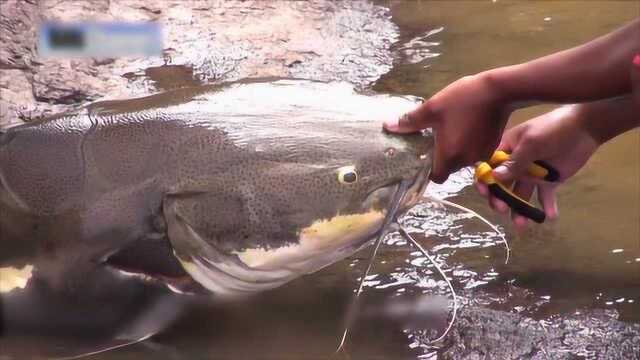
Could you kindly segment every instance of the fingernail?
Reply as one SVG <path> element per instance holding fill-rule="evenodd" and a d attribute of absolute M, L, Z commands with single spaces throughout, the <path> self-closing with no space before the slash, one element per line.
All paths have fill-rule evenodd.
<path fill-rule="evenodd" d="M 515 218 L 514 216 L 513 222 L 516 226 L 516 228 L 520 231 L 522 231 L 527 227 L 528 223 L 528 219 L 524 217 L 520 216 L 516 216 Z"/>
<path fill-rule="evenodd" d="M 498 176 L 499 177 L 504 177 L 508 175 L 508 171 L 507 167 L 503 166 L 499 166 L 493 170 L 493 174 Z"/>
<path fill-rule="evenodd" d="M 390 131 L 394 131 L 398 130 L 399 126 L 398 119 L 394 119 L 396 120 L 389 120 L 384 122 L 383 124 L 383 128 Z"/>
<path fill-rule="evenodd" d="M 547 217 L 551 220 L 553 220 L 557 219 L 558 215 L 558 209 L 557 204 L 554 204 L 554 205 L 550 213 Z"/>
<path fill-rule="evenodd" d="M 495 204 L 496 210 L 501 213 L 506 213 L 509 209 L 508 205 L 504 202 L 500 200 L 496 199 Z"/>
<path fill-rule="evenodd" d="M 633 59 L 633 63 L 636 67 L 640 67 L 640 53 L 639 53 L 635 55 Z"/>
<path fill-rule="evenodd" d="M 478 182 L 474 182 L 476 189 L 481 195 L 486 196 L 488 195 L 488 191 L 487 187 L 483 184 Z"/>

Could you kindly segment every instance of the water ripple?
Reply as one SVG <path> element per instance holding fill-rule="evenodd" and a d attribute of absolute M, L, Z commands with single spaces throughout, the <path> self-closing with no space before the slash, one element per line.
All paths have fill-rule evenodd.
<path fill-rule="evenodd" d="M 440 42 L 431 40 L 431 37 L 439 33 L 444 30 L 444 26 L 439 28 L 433 29 L 419 35 L 413 38 L 408 41 L 398 49 L 407 63 L 412 64 L 416 64 L 422 62 L 423 60 L 440 56 L 440 53 L 434 51 L 434 47 L 440 46 Z"/>

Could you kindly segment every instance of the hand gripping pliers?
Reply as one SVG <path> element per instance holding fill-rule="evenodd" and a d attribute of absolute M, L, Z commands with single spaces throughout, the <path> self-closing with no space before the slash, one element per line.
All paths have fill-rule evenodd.
<path fill-rule="evenodd" d="M 483 183 L 487 185 L 490 193 L 495 197 L 503 201 L 516 213 L 532 220 L 538 223 L 543 223 L 545 219 L 545 213 L 527 201 L 521 198 L 495 179 L 492 174 L 493 169 L 509 159 L 509 154 L 503 151 L 495 151 L 489 161 L 476 164 L 475 175 L 476 181 Z M 533 162 L 527 170 L 529 175 L 550 182 L 557 182 L 560 177 L 559 171 L 543 161 L 538 160 Z"/>

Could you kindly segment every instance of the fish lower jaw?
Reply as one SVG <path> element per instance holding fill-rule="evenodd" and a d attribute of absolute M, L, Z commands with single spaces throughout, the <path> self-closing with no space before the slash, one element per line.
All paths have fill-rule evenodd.
<path fill-rule="evenodd" d="M 140 282 L 160 286 L 164 286 L 173 292 L 178 294 L 193 295 L 206 293 L 206 290 L 196 281 L 190 275 L 178 276 L 169 276 L 158 274 L 147 273 L 137 270 L 104 264 L 105 268 L 117 277 L 124 278 L 129 278 Z"/>
<path fill-rule="evenodd" d="M 197 254 L 174 254 L 186 272 L 196 281 L 219 298 L 233 298 L 245 296 L 279 287 L 294 279 L 317 271 L 351 255 L 370 243 L 379 230 L 386 212 L 372 210 L 361 214 L 339 215 L 329 219 L 319 220 L 300 231 L 297 243 L 275 248 L 266 249 L 260 248 L 246 249 L 230 254 L 215 253 L 209 259 Z"/>
<path fill-rule="evenodd" d="M 250 268 L 240 261 L 220 262 L 216 263 L 210 262 L 205 259 L 178 259 L 185 270 L 196 282 L 209 291 L 219 300 L 231 300 L 250 296 L 257 293 L 277 288 L 299 277 L 313 273 L 348 257 L 371 242 L 366 241 L 358 246 L 350 247 L 327 253 L 319 254 L 314 258 L 292 262 L 286 266 L 278 268 Z"/>

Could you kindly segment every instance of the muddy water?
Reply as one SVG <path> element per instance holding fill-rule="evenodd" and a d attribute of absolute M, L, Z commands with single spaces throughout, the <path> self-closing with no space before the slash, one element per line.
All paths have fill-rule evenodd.
<path fill-rule="evenodd" d="M 561 219 L 541 226 L 536 226 L 519 235 L 512 232 L 508 221 L 492 213 L 481 198 L 468 185 L 470 176 L 464 171 L 455 175 L 445 186 L 429 188 L 429 192 L 478 211 L 502 227 L 511 243 L 512 251 L 510 263 L 504 266 L 504 251 L 499 237 L 484 225 L 455 210 L 443 208 L 427 201 L 414 209 L 402 222 L 436 256 L 459 293 L 461 302 L 521 313 L 542 321 L 548 321 L 581 312 L 602 311 L 608 316 L 632 322 L 640 321 L 640 138 L 636 130 L 606 144 L 585 169 L 559 190 Z M 540 2 L 470 1 L 422 2 L 380 2 L 392 9 L 393 19 L 400 28 L 400 39 L 394 46 L 396 60 L 393 69 L 375 84 L 377 91 L 428 96 L 459 77 L 493 67 L 519 62 L 578 44 L 615 28 L 638 14 L 639 4 L 631 2 Z M 335 348 L 341 334 L 344 314 L 357 280 L 362 274 L 369 251 L 365 250 L 357 256 L 244 303 L 217 309 L 204 307 L 150 343 L 129 348 L 118 353 L 126 358 L 152 354 L 168 358 L 275 358 L 279 359 L 326 358 Z M 375 269 L 367 280 L 359 318 L 352 330 L 346 352 L 336 358 L 367 359 L 434 358 L 424 330 L 394 309 L 408 304 L 415 309 L 436 294 L 447 295 L 445 284 L 415 249 L 397 236 L 391 236 L 381 250 Z M 515 113 L 510 124 L 516 124 L 551 108 L 543 105 Z M 418 323 L 435 322 L 427 318 L 418 318 Z M 113 358 L 108 354 L 98 358 Z"/>
<path fill-rule="evenodd" d="M 640 322 L 640 133 L 636 130 L 605 144 L 585 168 L 560 189 L 559 195 L 560 217 L 557 221 L 540 226 L 534 226 L 519 236 L 510 232 L 508 222 L 500 218 L 493 218 L 507 227 L 513 247 L 513 256 L 510 265 L 500 267 L 499 274 L 488 286 L 497 286 L 496 282 L 512 281 L 516 286 L 533 291 L 540 298 L 541 304 L 531 309 L 537 317 L 565 313 L 592 306 L 619 310 L 621 319 Z M 635 2 L 596 1 L 582 2 L 559 1 L 549 2 L 471 1 L 433 2 L 391 3 L 394 18 L 401 28 L 401 40 L 397 47 L 400 64 L 378 82 L 376 89 L 383 91 L 405 92 L 426 97 L 459 77 L 494 67 L 523 61 L 579 44 L 609 31 L 634 18 L 640 12 L 640 5 Z M 472 189 L 464 189 L 451 200 L 486 214 L 492 213 Z M 473 248 L 454 252 L 452 262 L 472 265 L 476 269 L 491 268 L 489 264 L 476 260 L 477 254 Z M 523 110 L 513 115 L 510 126 L 549 110 L 549 105 Z"/>

